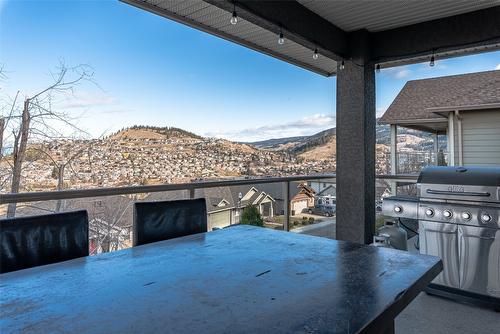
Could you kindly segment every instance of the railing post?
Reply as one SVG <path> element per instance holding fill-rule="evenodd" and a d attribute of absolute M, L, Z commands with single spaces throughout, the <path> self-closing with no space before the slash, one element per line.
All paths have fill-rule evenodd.
<path fill-rule="evenodd" d="M 289 231 L 290 229 L 290 214 L 291 210 L 290 201 L 290 183 L 289 181 L 285 181 L 283 185 L 283 189 L 284 209 L 284 215 L 283 230 L 285 231 Z"/>
<path fill-rule="evenodd" d="M 395 175 L 398 174 L 398 167 L 399 161 L 398 163 L 397 141 L 397 125 L 395 124 L 391 124 L 390 127 L 390 157 L 391 175 Z M 396 194 L 397 196 L 397 182 L 395 181 L 390 181 L 389 183 L 391 191 L 391 195 L 395 196 Z"/>

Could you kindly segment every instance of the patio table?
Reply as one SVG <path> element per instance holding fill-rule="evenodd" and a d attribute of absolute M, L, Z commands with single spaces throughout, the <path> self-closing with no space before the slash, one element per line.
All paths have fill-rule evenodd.
<path fill-rule="evenodd" d="M 140 246 L 132 248 L 4 274 L 0 275 L 0 333 L 25 332 L 50 333 L 61 332 L 88 333 L 377 333 L 394 332 L 394 319 L 442 269 L 440 258 L 411 254 L 400 251 L 250 226 L 236 226 L 229 228 Z"/>

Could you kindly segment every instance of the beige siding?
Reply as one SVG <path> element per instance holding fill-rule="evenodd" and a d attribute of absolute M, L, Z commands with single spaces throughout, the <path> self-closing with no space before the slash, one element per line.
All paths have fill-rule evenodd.
<path fill-rule="evenodd" d="M 462 134 L 463 156 L 463 163 L 466 167 L 467 165 L 488 166 L 500 166 L 500 110 L 479 111 L 464 111 L 460 113 L 462 120 Z M 458 163 L 458 130 L 456 126 L 455 133 L 457 133 L 456 160 Z"/>
<path fill-rule="evenodd" d="M 216 212 L 208 214 L 208 230 L 210 231 L 215 227 L 222 228 L 230 225 L 231 223 L 231 210 L 226 210 L 224 211 Z"/>

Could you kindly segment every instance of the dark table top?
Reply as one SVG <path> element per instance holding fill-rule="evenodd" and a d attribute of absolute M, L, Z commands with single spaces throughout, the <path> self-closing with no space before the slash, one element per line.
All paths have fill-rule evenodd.
<path fill-rule="evenodd" d="M 31 332 L 119 333 L 142 332 L 200 333 L 351 333 L 372 331 L 390 321 L 442 270 L 441 261 L 435 257 L 410 254 L 406 252 L 248 226 L 236 226 L 230 228 L 136 247 L 128 249 L 0 275 L 0 333 Z"/>

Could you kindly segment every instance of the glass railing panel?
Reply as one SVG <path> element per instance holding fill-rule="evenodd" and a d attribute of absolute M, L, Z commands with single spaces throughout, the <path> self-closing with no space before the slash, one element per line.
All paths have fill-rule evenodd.
<path fill-rule="evenodd" d="M 299 182 L 290 182 L 290 216 L 289 229 L 291 232 L 335 239 L 336 233 L 336 179 L 320 179 L 316 180 L 310 180 Z"/>
<path fill-rule="evenodd" d="M 382 202 L 385 197 L 395 195 L 409 197 L 417 197 L 417 176 L 411 178 L 407 176 L 394 176 L 381 177 L 377 177 L 376 182 L 376 211 L 375 215 L 376 219 L 375 227 L 376 231 L 380 228 L 383 227 L 386 221 L 394 221 L 394 218 L 386 216 L 382 213 Z M 418 221 L 413 219 L 407 219 L 406 218 L 398 220 L 398 221 L 402 227 L 406 230 L 409 241 L 408 245 L 414 248 L 416 232 L 418 229 Z"/>
<path fill-rule="evenodd" d="M 100 189 L 102 197 L 93 192 L 76 191 L 71 193 L 37 193 L 35 199 L 28 197 L 34 194 L 18 194 L 14 217 L 32 216 L 80 210 L 87 210 L 89 218 L 89 251 L 91 255 L 128 248 L 132 246 L 133 234 L 133 207 L 135 202 L 144 201 L 164 201 L 194 198 L 205 198 L 207 207 L 207 228 L 209 232 L 239 224 L 250 224 L 278 230 L 289 230 L 293 232 L 335 238 L 335 215 L 336 211 L 335 190 L 335 179 L 295 180 L 278 181 L 267 179 L 245 180 L 244 184 L 234 184 L 223 181 L 219 182 L 215 186 L 198 183 L 180 185 L 176 190 L 143 192 L 144 188 L 121 188 Z M 6 218 L 9 204 L 1 204 L 0 209 L 0 218 Z M 54 196 L 69 197 L 56 200 Z M 291 210 L 286 210 L 289 204 Z"/>

